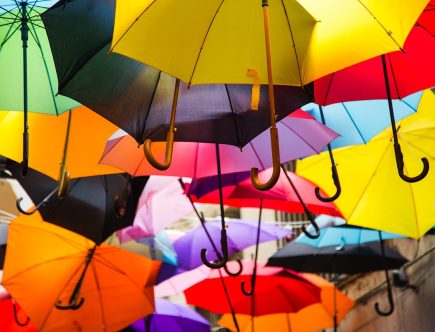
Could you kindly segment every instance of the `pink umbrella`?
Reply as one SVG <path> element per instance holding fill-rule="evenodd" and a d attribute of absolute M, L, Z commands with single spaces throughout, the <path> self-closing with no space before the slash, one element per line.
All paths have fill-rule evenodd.
<path fill-rule="evenodd" d="M 116 232 L 121 243 L 135 239 L 155 235 L 165 227 L 182 218 L 188 214 L 193 212 L 192 206 L 187 197 L 183 194 L 183 190 L 177 178 L 166 176 L 151 176 L 144 189 L 139 200 L 135 219 L 133 225 Z"/>
<path fill-rule="evenodd" d="M 173 157 L 171 166 L 165 171 L 159 171 L 154 168 L 146 161 L 142 149 L 132 137 L 118 130 L 107 142 L 100 163 L 114 166 L 121 169 L 134 176 L 154 174 L 180 176 L 195 178 L 216 175 L 216 163 L 215 144 L 203 143 L 179 142 L 174 143 Z M 280 149 L 281 161 L 286 162 L 318 153 L 332 140 L 339 136 L 335 132 L 318 122 L 308 114 L 300 109 L 278 123 L 281 144 Z M 221 156 L 222 174 L 249 170 L 253 166 L 261 170 L 270 167 L 272 163 L 270 152 L 269 134 L 265 132 L 255 138 L 249 143 L 242 150 L 234 146 L 220 144 L 219 148 Z M 165 143 L 153 143 L 153 149 L 157 159 L 162 158 L 165 151 Z"/>

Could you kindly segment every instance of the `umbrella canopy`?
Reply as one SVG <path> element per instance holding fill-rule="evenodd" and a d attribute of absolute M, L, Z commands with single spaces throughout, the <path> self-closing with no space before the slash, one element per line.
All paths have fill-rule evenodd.
<path fill-rule="evenodd" d="M 59 93 L 79 101 L 109 120 L 127 132 L 140 144 L 147 138 L 159 141 L 165 140 L 170 122 L 174 92 L 177 88 L 176 79 L 168 75 L 129 58 L 108 52 L 112 38 L 115 10 L 115 1 L 76 0 L 60 2 L 41 16 L 47 30 L 59 80 Z M 252 98 L 252 85 L 213 85 L 193 87 L 189 88 L 187 84 L 181 83 L 175 100 L 177 107 L 175 140 L 229 144 L 242 147 L 258 134 L 268 128 L 268 111 L 269 103 L 266 86 L 259 87 L 256 97 Z M 278 119 L 282 119 L 291 112 L 310 101 L 310 97 L 303 89 L 294 87 L 277 87 L 276 91 Z M 254 113 L 251 108 L 258 109 Z M 257 105 L 252 107 L 252 101 Z"/>
<path fill-rule="evenodd" d="M 209 259 L 212 260 L 218 258 L 202 226 L 198 226 L 188 233 L 174 242 L 173 246 L 178 255 L 178 266 L 188 271 L 203 264 L 199 254 L 202 248 L 206 248 L 209 253 Z M 248 247 L 255 245 L 257 233 L 257 223 L 252 221 L 232 219 L 226 218 L 226 228 L 228 240 L 228 244 L 229 256 Z M 261 243 L 280 239 L 291 235 L 291 231 L 267 222 L 263 222 L 260 229 L 260 235 L 259 240 Z M 220 221 L 207 221 L 204 225 L 210 235 L 214 239 L 219 238 L 221 231 Z"/>
<path fill-rule="evenodd" d="M 388 112 L 388 101 L 385 99 L 379 100 L 368 100 L 338 103 L 329 105 L 323 107 L 325 122 L 330 128 L 340 134 L 339 137 L 330 142 L 332 148 L 337 148 L 350 145 L 365 144 L 380 132 L 392 124 Z M 395 120 L 399 120 L 417 112 L 418 106 L 420 102 L 423 92 L 418 92 L 401 100 L 396 99 L 392 101 L 394 109 Z M 311 103 L 304 106 L 303 109 L 319 121 L 322 121 L 322 114 L 318 105 Z"/>
<path fill-rule="evenodd" d="M 210 324 L 207 320 L 194 310 L 185 306 L 173 303 L 167 300 L 160 299 L 156 299 L 155 304 L 155 313 L 140 320 L 120 332 L 156 332 L 160 331 L 183 332 L 210 332 Z"/>
<path fill-rule="evenodd" d="M 27 313 L 38 331 L 52 330 L 73 331 L 79 329 L 87 331 L 118 330 L 154 311 L 154 296 L 152 287 L 158 271 L 159 263 L 106 244 L 98 246 L 93 242 L 77 234 L 38 219 L 37 215 L 32 216 L 20 216 L 9 227 L 8 248 L 2 283 Z M 31 256 L 26 248 L 31 248 Z"/>
<path fill-rule="evenodd" d="M 32 323 L 28 321 L 28 317 L 26 313 L 22 309 L 13 299 L 8 298 L 6 299 L 0 299 L 0 313 L 1 311 L 0 320 L 0 330 L 3 332 L 37 332 L 36 328 L 34 327 Z M 21 324 L 25 326 L 21 326 Z"/>
<path fill-rule="evenodd" d="M 261 2 L 249 1 L 228 2 L 216 1 L 202 5 L 193 0 L 169 7 L 164 1 L 147 1 L 139 3 L 131 0 L 117 4 L 112 50 L 126 55 L 160 69 L 192 84 L 215 83 L 252 83 L 252 78 L 246 75 L 246 68 L 253 68 L 258 71 L 259 81 L 267 84 L 266 55 Z M 271 61 L 274 72 L 273 81 L 277 84 L 300 85 L 340 69 L 380 54 L 401 49 L 407 35 L 428 1 L 404 2 L 399 4 L 395 1 L 346 1 L 332 0 L 319 2 L 286 0 L 281 2 L 262 3 L 270 6 Z M 160 34 L 153 33 L 158 25 Z"/>
<path fill-rule="evenodd" d="M 58 185 L 54 180 L 30 168 L 28 174 L 24 179 L 19 175 L 20 169 L 18 164 L 10 162 L 7 167 L 24 188 L 37 207 L 44 220 L 78 233 L 96 242 L 100 243 L 118 229 L 129 226 L 133 223 L 139 198 L 146 181 L 145 177 L 130 179 L 122 174 L 117 174 L 79 178 L 71 180 L 68 193 L 63 199 L 54 194 L 57 190 Z M 17 204 L 21 206 L 21 197 L 17 197 Z M 128 197 L 122 196 L 127 187 Z M 124 205 L 125 211 L 122 211 Z"/>
<path fill-rule="evenodd" d="M 403 182 L 394 171 L 395 166 L 394 147 L 391 137 L 391 129 L 387 129 L 368 142 L 368 144 L 336 150 L 335 155 L 336 162 L 339 166 L 343 192 L 341 196 L 336 200 L 336 204 L 349 224 L 377 229 L 415 238 L 420 238 L 434 225 L 435 215 L 435 206 L 430 194 L 435 182 L 435 172 L 431 172 L 420 182 L 411 184 Z M 429 90 L 424 93 L 418 109 L 418 112 L 398 122 L 398 135 L 403 143 L 402 149 L 406 164 L 406 172 L 412 175 L 421 171 L 421 161 L 419 157 L 426 155 L 433 161 L 435 157 L 432 150 L 434 144 L 435 116 L 433 109 L 435 102 L 435 94 Z M 316 183 L 328 193 L 334 192 L 329 178 L 325 175 L 324 170 L 329 160 L 323 152 L 321 155 L 308 158 L 297 163 L 297 173 Z"/>
<path fill-rule="evenodd" d="M 108 142 L 100 161 L 101 163 L 122 169 L 134 176 L 154 174 L 182 176 L 194 178 L 216 175 L 216 157 L 214 144 L 175 142 L 171 166 L 164 172 L 156 170 L 147 162 L 141 149 L 131 137 L 120 132 L 114 134 Z M 276 124 L 280 130 L 280 139 L 285 143 L 281 147 L 280 151 L 283 162 L 305 157 L 318 153 L 332 140 L 338 137 L 336 133 L 315 120 L 303 111 L 299 110 Z M 255 138 L 241 150 L 236 147 L 228 145 L 219 145 L 221 160 L 222 174 L 249 170 L 250 167 L 255 166 L 262 170 L 272 165 L 272 160 L 268 146 L 269 138 L 267 133 L 263 132 Z M 165 152 L 165 143 L 155 143 L 152 148 L 158 158 L 163 156 Z"/>
<path fill-rule="evenodd" d="M 237 319 L 241 332 L 249 332 L 253 330 L 260 332 L 276 331 L 301 332 L 312 332 L 329 328 L 334 326 L 334 312 L 337 311 L 337 322 L 339 323 L 343 318 L 354 306 L 355 302 L 338 289 L 331 283 L 319 276 L 312 274 L 301 274 L 306 278 L 321 288 L 321 302 L 306 307 L 296 313 L 290 313 L 274 314 L 254 317 L 238 314 Z M 228 328 L 232 331 L 236 331 L 230 314 L 224 314 L 217 324 Z"/>
<path fill-rule="evenodd" d="M 350 274 L 363 273 L 387 269 L 397 269 L 407 262 L 407 259 L 402 256 L 397 252 L 387 247 L 383 248 L 386 256 L 382 255 L 381 245 L 378 243 L 368 243 L 357 245 L 331 246 L 316 248 L 309 245 L 297 243 L 293 241 L 289 243 L 270 257 L 267 264 L 269 266 L 277 266 L 297 270 L 295 271 L 318 273 L 337 273 Z"/>
<path fill-rule="evenodd" d="M 317 248 L 333 246 L 357 245 L 372 242 L 379 242 L 379 231 L 370 229 L 348 226 L 342 226 L 338 227 L 328 227 L 320 230 L 319 238 L 309 238 L 303 233 L 294 240 L 295 243 L 304 244 Z M 399 238 L 403 238 L 403 236 L 397 234 L 385 232 L 381 232 L 381 238 L 385 240 Z"/>
<path fill-rule="evenodd" d="M 133 225 L 117 232 L 117 235 L 121 242 L 147 237 L 155 235 L 171 224 L 180 219 L 193 212 L 193 208 L 184 193 L 179 181 L 180 178 L 163 176 L 151 176 L 148 180 L 140 197 L 135 219 Z M 166 208 L 170 206 L 170 209 Z"/>
<path fill-rule="evenodd" d="M 435 2 L 431 0 L 422 13 L 406 39 L 403 50 L 390 53 L 384 55 L 386 62 L 392 98 L 403 98 L 409 94 L 435 86 L 435 68 L 432 64 L 435 53 L 435 15 L 434 8 Z M 382 63 L 382 57 L 378 56 L 333 73 L 315 81 L 315 99 L 319 104 L 324 105 L 345 101 L 368 99 L 387 99 L 384 78 L 384 71 Z"/>
<path fill-rule="evenodd" d="M 255 315 L 262 315 L 281 312 L 296 312 L 309 305 L 320 302 L 320 288 L 315 285 L 297 273 L 285 269 L 265 267 L 264 262 L 259 264 L 257 274 L 254 311 Z M 240 281 L 248 281 L 250 276 L 247 271 L 252 271 L 253 265 L 253 261 L 243 261 L 244 272 L 240 275 L 235 277 L 228 276 L 224 271 L 218 270 L 211 270 L 207 278 L 185 290 L 185 294 L 187 303 L 197 306 L 216 313 L 228 313 L 230 310 L 222 288 L 222 281 L 220 277 L 222 275 L 225 286 L 231 297 L 232 304 L 236 313 L 251 314 L 251 298 L 242 293 L 240 285 Z M 227 262 L 228 270 L 235 270 L 236 262 Z M 273 299 L 272 303 L 269 299 Z"/>
<path fill-rule="evenodd" d="M 71 178 L 104 174 L 119 173 L 119 169 L 105 165 L 99 164 L 99 157 L 104 150 L 105 142 L 117 128 L 117 127 L 85 107 L 80 107 L 71 111 L 71 122 L 69 134 L 68 150 L 66 156 L 66 162 Z M 29 166 L 49 176 L 54 179 L 58 179 L 59 173 L 59 164 L 62 160 L 65 144 L 65 139 L 67 131 L 69 114 L 65 113 L 58 117 L 49 116 L 44 114 L 36 114 L 30 113 L 28 117 L 31 124 L 31 134 L 29 140 L 29 145 L 31 149 L 31 157 L 29 161 Z M 23 120 L 23 112 L 0 112 L 0 141 L 9 143 L 0 145 L 0 154 L 19 163 L 21 156 L 21 143 Z"/>
<path fill-rule="evenodd" d="M 238 175 L 232 174 L 224 175 L 223 180 L 224 184 L 223 191 L 225 205 L 237 207 L 253 207 L 258 208 L 262 199 L 263 208 L 277 210 L 294 213 L 304 213 L 305 211 L 294 190 L 283 173 L 281 175 L 276 185 L 268 191 L 260 192 L 251 184 L 248 171 L 244 174 Z M 340 212 L 332 202 L 324 202 L 320 201 L 315 197 L 314 190 L 315 185 L 311 182 L 291 172 L 286 171 L 301 196 L 302 200 L 310 212 L 317 214 L 325 214 L 337 216 L 341 216 Z M 191 192 L 189 187 L 188 193 L 198 191 L 195 189 L 201 187 L 212 188 L 216 187 L 217 176 L 192 181 L 194 188 Z M 219 203 L 219 197 L 218 190 L 214 190 L 199 198 L 191 195 L 192 201 L 202 203 L 211 203 L 215 204 Z M 272 171 L 271 168 L 259 173 L 260 178 L 267 178 Z M 199 192 L 204 192 L 210 189 L 198 189 Z M 241 178 L 245 180 L 240 181 Z"/>

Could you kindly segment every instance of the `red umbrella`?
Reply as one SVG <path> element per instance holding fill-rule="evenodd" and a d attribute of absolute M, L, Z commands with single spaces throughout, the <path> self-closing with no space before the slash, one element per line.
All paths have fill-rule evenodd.
<path fill-rule="evenodd" d="M 224 185 L 223 189 L 224 201 L 225 205 L 236 207 L 253 207 L 258 208 L 261 200 L 263 201 L 263 208 L 283 211 L 291 213 L 302 213 L 306 212 L 285 175 L 282 171 L 280 177 L 275 187 L 267 191 L 259 191 L 252 185 L 248 174 L 239 182 L 226 185 L 226 175 L 223 175 L 223 181 Z M 341 216 L 341 213 L 333 203 L 319 201 L 316 197 L 314 193 L 315 184 L 289 171 L 287 173 L 300 195 L 307 208 L 314 214 L 325 214 L 335 216 Z M 219 204 L 219 193 L 217 189 L 211 191 L 200 197 L 194 194 L 198 191 L 191 188 L 187 191 L 194 202 Z M 191 183 L 195 186 L 214 181 L 213 177 L 201 179 Z M 268 169 L 259 174 L 260 179 L 269 177 L 272 170 Z M 237 175 L 227 175 L 231 177 Z M 199 192 L 202 189 L 197 188 Z"/>
<path fill-rule="evenodd" d="M 435 0 L 431 0 L 423 12 L 406 40 L 403 51 L 397 51 L 385 55 L 388 71 L 389 82 L 391 89 L 391 98 L 396 99 L 401 98 L 418 91 L 435 86 L 435 67 L 432 62 L 435 57 Z M 315 81 L 315 99 L 318 104 L 325 105 L 345 101 L 350 101 L 370 99 L 387 99 L 382 61 L 382 55 L 336 72 Z"/>
<path fill-rule="evenodd" d="M 186 299 L 189 304 L 201 307 L 207 310 L 217 313 L 227 313 L 231 312 L 225 293 L 231 294 L 231 303 L 236 313 L 251 314 L 252 310 L 251 306 L 254 302 L 253 314 L 256 316 L 275 313 L 289 313 L 296 312 L 307 306 L 320 302 L 320 288 L 315 285 L 306 279 L 302 275 L 287 269 L 265 267 L 264 262 L 258 263 L 257 270 L 257 276 L 253 303 L 251 296 L 247 296 L 241 291 L 240 282 L 249 282 L 250 276 L 247 271 L 252 271 L 254 262 L 250 261 L 244 261 L 243 273 L 235 277 L 230 277 L 224 271 L 218 270 L 210 270 L 208 277 L 202 281 L 185 290 Z M 238 262 L 228 262 L 228 266 L 231 270 Z M 222 273 L 223 279 L 220 278 Z M 223 292 L 223 285 L 225 288 Z"/>

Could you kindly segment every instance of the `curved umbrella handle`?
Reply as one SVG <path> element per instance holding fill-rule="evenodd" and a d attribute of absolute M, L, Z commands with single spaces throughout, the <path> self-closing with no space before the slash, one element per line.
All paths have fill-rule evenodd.
<path fill-rule="evenodd" d="M 242 281 L 241 284 L 241 289 L 242 293 L 246 296 L 252 296 L 254 294 L 255 288 L 256 276 L 253 274 L 250 279 L 251 283 L 251 288 L 248 292 L 246 289 L 246 285 L 245 281 Z"/>
<path fill-rule="evenodd" d="M 336 166 L 335 164 L 332 164 L 331 168 L 333 181 L 336 188 L 336 192 L 333 196 L 329 197 L 323 197 L 320 193 L 320 188 L 318 187 L 315 188 L 315 194 L 317 198 L 318 199 L 323 202 L 331 202 L 335 200 L 340 196 L 341 192 L 341 186 L 337 171 Z"/>
<path fill-rule="evenodd" d="M 302 226 L 302 230 L 304 234 L 308 237 L 312 239 L 315 239 L 319 237 L 320 233 L 320 229 L 316 222 L 315 222 L 314 218 L 310 212 L 306 211 L 308 218 L 311 224 L 315 231 L 315 233 L 313 234 L 307 231 L 308 230 L 304 227 L 306 226 Z"/>
<path fill-rule="evenodd" d="M 157 161 L 152 154 L 151 149 L 151 143 L 152 143 L 150 139 L 145 139 L 143 148 L 145 156 L 149 163 L 155 168 L 162 171 L 168 169 L 171 163 L 172 159 L 173 147 L 175 131 L 177 130 L 175 127 L 175 119 L 177 108 L 178 94 L 179 92 L 180 80 L 176 78 L 175 85 L 172 106 L 169 127 L 167 134 L 166 141 L 165 160 L 161 163 Z"/>
<path fill-rule="evenodd" d="M 29 211 L 26 211 L 21 207 L 21 203 L 23 199 L 22 197 L 17 199 L 16 204 L 16 206 L 19 212 L 26 215 L 31 215 L 38 211 L 40 207 L 47 203 L 50 198 L 58 191 L 58 187 L 57 187 L 51 192 L 38 204 L 36 206 L 33 210 Z"/>
<path fill-rule="evenodd" d="M 80 298 L 80 299 L 73 302 L 70 301 L 67 305 L 62 305 L 60 300 L 55 305 L 56 308 L 60 310 L 76 310 L 80 308 L 83 304 L 84 302 L 84 298 Z"/>
<path fill-rule="evenodd" d="M 391 287 L 391 285 L 388 285 L 387 291 L 388 293 L 387 299 L 388 297 L 389 308 L 386 310 L 385 311 L 381 310 L 378 302 L 375 303 L 375 311 L 376 311 L 378 315 L 383 316 L 385 317 L 390 315 L 394 312 L 395 308 L 392 292 Z"/>
<path fill-rule="evenodd" d="M 243 271 L 243 267 L 242 263 L 240 259 L 237 259 L 236 262 L 237 262 L 239 267 L 237 271 L 238 272 L 232 272 L 229 270 L 227 265 L 224 265 L 223 268 L 228 275 L 232 277 L 235 277 L 240 275 Z"/>
<path fill-rule="evenodd" d="M 425 178 L 429 171 L 429 162 L 427 158 L 425 157 L 421 158 L 422 164 L 423 162 L 423 167 L 422 172 L 418 175 L 414 177 L 410 177 L 404 174 L 404 165 L 403 154 L 401 150 L 400 144 L 396 141 L 394 144 L 394 153 L 395 151 L 397 169 L 400 177 L 405 181 L 409 183 L 414 183 L 420 181 L 424 178 Z"/>
<path fill-rule="evenodd" d="M 209 262 L 207 258 L 207 249 L 201 249 L 201 253 L 200 254 L 202 262 L 207 266 L 212 269 L 217 269 L 221 268 L 225 266 L 228 260 L 228 250 L 227 241 L 226 230 L 222 228 L 221 233 L 221 239 L 222 255 L 220 258 L 218 254 L 218 260 L 215 262 Z"/>
<path fill-rule="evenodd" d="M 253 186 L 257 189 L 262 191 L 266 191 L 272 188 L 277 182 L 279 178 L 280 174 L 280 155 L 279 148 L 278 129 L 275 127 L 271 127 L 270 130 L 271 145 L 272 155 L 272 160 L 273 170 L 271 178 L 265 183 L 261 183 L 258 177 L 258 168 L 251 168 L 251 179 Z"/>
<path fill-rule="evenodd" d="M 144 142 L 143 150 L 144 148 L 144 154 L 148 162 L 155 168 L 162 171 L 168 169 L 171 164 L 172 159 L 173 147 L 175 128 L 173 131 L 169 130 L 167 134 L 166 143 L 165 158 L 163 162 L 162 163 L 156 160 L 152 154 L 151 149 L 151 145 L 152 141 L 150 139 L 146 139 Z"/>
<path fill-rule="evenodd" d="M 19 321 L 18 316 L 18 314 L 15 300 L 12 301 L 13 305 L 13 309 L 14 319 L 17 325 L 24 327 L 28 325 L 30 321 L 30 319 L 27 315 L 27 318 L 25 322 L 24 323 Z"/>

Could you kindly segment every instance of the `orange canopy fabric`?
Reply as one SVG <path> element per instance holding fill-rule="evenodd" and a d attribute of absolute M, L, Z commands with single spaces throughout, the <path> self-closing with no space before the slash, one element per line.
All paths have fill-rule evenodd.
<path fill-rule="evenodd" d="M 105 144 L 110 135 L 118 129 L 117 127 L 96 113 L 85 107 L 80 107 L 72 110 L 70 134 L 67 156 L 67 165 L 72 178 L 105 174 L 119 173 L 123 171 L 113 167 L 99 164 L 100 157 L 105 148 Z M 59 173 L 59 167 L 63 154 L 69 111 L 57 116 L 34 113 L 29 113 L 29 166 L 57 180 Z M 0 143 L 0 154 L 21 163 L 22 157 L 22 140 L 23 112 L 13 111 L 0 111 Z"/>
<path fill-rule="evenodd" d="M 104 331 L 117 331 L 154 311 L 154 297 L 153 288 L 160 264 L 141 256 L 103 243 L 97 247 L 84 277 L 78 296 L 84 299 L 83 305 L 76 310 L 60 310 L 54 305 L 58 303 L 67 304 L 84 268 L 86 259 L 95 243 L 75 233 L 43 221 L 36 214 L 31 216 L 20 216 L 9 226 L 8 245 L 4 268 L 3 285 L 26 312 L 38 331 L 87 331 L 91 332 Z"/>
<path fill-rule="evenodd" d="M 302 273 L 304 277 L 316 285 L 321 288 L 321 303 L 317 303 L 304 308 L 297 313 L 287 314 L 277 314 L 258 316 L 254 318 L 254 330 L 257 332 L 282 331 L 293 332 L 311 332 L 332 327 L 334 326 L 334 285 L 323 278 L 314 274 Z M 337 320 L 338 324 L 343 318 L 356 303 L 339 290 L 337 288 L 335 294 L 336 300 Z M 241 332 L 250 332 L 252 328 L 252 317 L 248 315 L 243 315 L 237 314 L 237 319 Z M 228 328 L 232 331 L 236 331 L 232 318 L 230 314 L 224 314 L 217 324 Z"/>

